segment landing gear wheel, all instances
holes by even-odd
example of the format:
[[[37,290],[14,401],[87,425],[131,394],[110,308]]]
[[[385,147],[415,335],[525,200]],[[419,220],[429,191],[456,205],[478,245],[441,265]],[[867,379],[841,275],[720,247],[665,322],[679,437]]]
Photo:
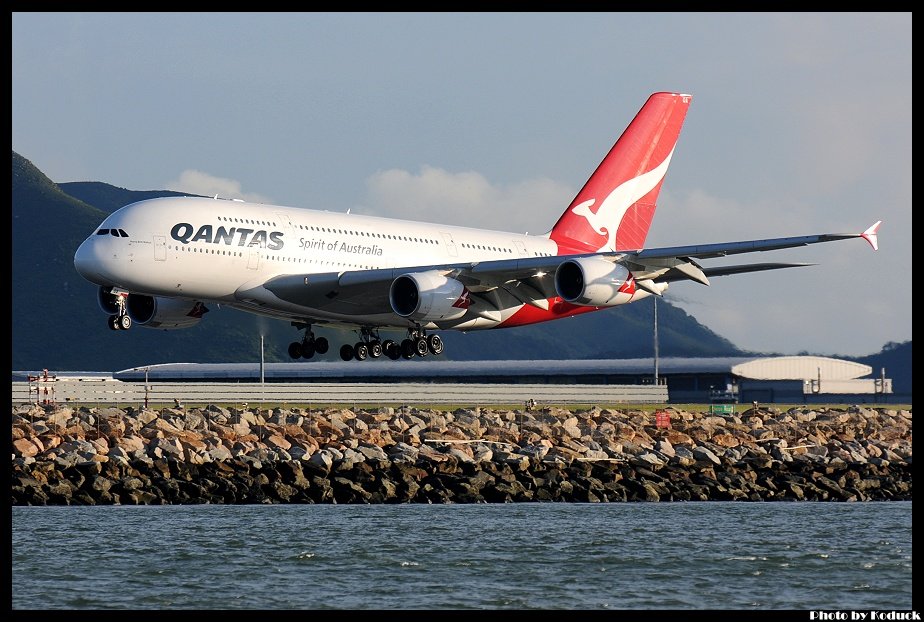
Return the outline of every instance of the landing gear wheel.
[[[118,319],[119,327],[123,330],[127,330],[131,328],[132,324],[132,320],[130,316],[126,314],[119,317]]]
[[[293,359],[299,359],[302,355],[302,347],[301,343],[297,342],[291,342],[288,347],[288,352],[289,356]]]
[[[429,349],[426,337],[420,337],[413,341],[416,354],[421,357],[425,356],[429,353]]]
[[[108,322],[109,328],[112,330],[120,330],[119,320],[118,322],[118,316],[113,315],[109,317]]]
[[[354,355],[357,361],[361,361],[366,360],[369,355],[369,347],[364,343],[360,342],[355,345],[354,351]]]
[[[415,351],[415,345],[413,341],[409,339],[404,339],[401,344],[401,355],[406,359],[410,359],[414,357]]]
[[[349,361],[353,359],[354,355],[354,349],[352,345],[348,344],[343,344],[340,349],[340,356],[343,361]]]
[[[312,358],[315,352],[315,347],[314,343],[309,341],[301,344],[301,355],[304,359],[308,359]]]
[[[322,355],[327,353],[329,348],[329,344],[327,339],[323,337],[314,340],[314,349],[316,353]]]
[[[444,347],[442,340],[439,335],[433,334],[427,338],[428,351],[434,355],[438,355],[442,353]]]
[[[383,349],[382,344],[378,341],[373,341],[368,344],[369,355],[373,358],[377,358],[381,357],[383,353]]]
[[[394,360],[398,360],[401,356],[401,348],[399,344],[395,342],[390,340],[386,340],[383,345],[383,349],[384,353],[389,359]]]

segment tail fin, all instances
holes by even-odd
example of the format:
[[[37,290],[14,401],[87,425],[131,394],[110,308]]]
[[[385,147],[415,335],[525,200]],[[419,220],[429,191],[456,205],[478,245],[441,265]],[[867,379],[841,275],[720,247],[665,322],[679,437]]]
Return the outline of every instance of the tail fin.
[[[647,101],[552,229],[549,235],[558,245],[560,254],[637,249],[643,247],[656,207],[656,201],[692,96],[678,93],[654,93]]]

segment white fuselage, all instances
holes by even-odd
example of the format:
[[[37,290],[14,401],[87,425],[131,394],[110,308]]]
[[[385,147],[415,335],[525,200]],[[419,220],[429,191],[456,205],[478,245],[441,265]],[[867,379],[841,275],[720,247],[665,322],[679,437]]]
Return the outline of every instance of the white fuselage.
[[[208,198],[183,197],[154,199],[130,204],[111,214],[77,250],[74,264],[84,277],[97,284],[153,296],[177,297],[206,302],[215,302],[277,317],[318,317],[314,310],[283,302],[271,308],[242,302],[241,292],[257,288],[276,276],[321,274],[556,255],[557,243],[544,236],[534,236],[462,227]],[[321,313],[325,320],[402,326],[408,324],[392,313],[390,322],[381,313],[365,318],[353,316],[334,317]]]

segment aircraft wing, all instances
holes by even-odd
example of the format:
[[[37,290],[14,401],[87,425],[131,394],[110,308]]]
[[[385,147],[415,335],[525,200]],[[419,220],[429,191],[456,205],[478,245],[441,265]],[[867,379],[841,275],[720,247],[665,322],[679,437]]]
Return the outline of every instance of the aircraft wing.
[[[709,285],[708,277],[813,265],[802,263],[759,263],[702,268],[696,260],[710,259],[732,255],[783,249],[854,238],[863,238],[876,250],[878,222],[861,234],[828,234],[711,244],[644,249],[639,250],[521,258],[329,273],[284,275],[272,278],[261,286],[283,301],[325,312],[351,315],[388,314],[392,312],[389,300],[389,291],[393,281],[404,274],[434,271],[460,282],[475,296],[501,288],[521,302],[543,308],[547,307],[547,299],[556,297],[554,274],[559,265],[568,260],[580,258],[599,258],[626,266],[640,287],[658,295],[662,291],[652,284],[681,280],[691,280]],[[241,299],[259,297],[251,291],[238,293]]]
[[[878,250],[878,229],[882,221],[878,221],[861,233],[847,234],[827,234],[721,243],[647,249],[628,252],[623,261],[638,281],[657,280],[664,282],[688,279],[708,285],[708,276],[716,276],[811,265],[799,263],[763,263],[703,268],[695,260],[711,259],[739,254],[777,250],[855,238],[865,239],[874,250]]]

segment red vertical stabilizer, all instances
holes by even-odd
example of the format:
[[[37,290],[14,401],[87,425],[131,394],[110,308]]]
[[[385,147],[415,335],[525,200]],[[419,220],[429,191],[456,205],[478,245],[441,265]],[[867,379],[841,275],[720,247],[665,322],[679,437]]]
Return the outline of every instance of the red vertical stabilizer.
[[[558,244],[559,254],[565,254],[638,249],[643,247],[656,209],[656,200],[673,153],[692,95],[663,92],[652,94],[550,232],[549,237]]]

